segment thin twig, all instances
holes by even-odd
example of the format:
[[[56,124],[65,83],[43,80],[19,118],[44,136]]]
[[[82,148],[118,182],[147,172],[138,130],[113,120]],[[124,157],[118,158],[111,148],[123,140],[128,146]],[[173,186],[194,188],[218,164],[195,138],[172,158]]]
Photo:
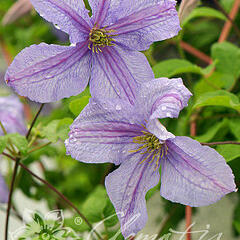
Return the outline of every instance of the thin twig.
[[[16,217],[19,221],[23,221],[23,219],[21,215],[17,212],[14,210],[11,214],[11,215]],[[7,209],[4,208],[0,206],[0,210],[4,212],[6,212]]]
[[[214,0],[215,3],[219,9],[227,18],[231,23],[233,26],[235,30],[237,35],[238,35],[239,38],[240,36],[240,31],[238,27],[235,23],[233,19],[231,19],[231,18],[225,10],[220,4],[217,0]]]
[[[178,205],[174,206],[171,210],[167,215],[168,216],[165,216],[160,225],[161,225],[160,228],[157,238],[157,239],[160,238],[161,238],[162,233],[164,229],[168,223],[169,221],[176,211],[178,207]]]
[[[180,44],[181,47],[186,51],[190,53],[201,60],[207,63],[208,64],[212,64],[212,59],[204,53],[195,48],[189,44],[183,41],[181,41]]]
[[[0,126],[5,136],[6,134],[7,136],[7,132],[1,121],[0,122]]]
[[[191,233],[192,217],[192,208],[190,206],[186,206],[185,209],[185,219],[187,232],[186,235],[186,240],[191,240],[192,238]],[[192,116],[192,120],[190,126],[190,135],[193,137],[197,135],[197,124],[196,117],[198,114],[198,112],[197,112]]]
[[[221,33],[219,40],[219,42],[222,42],[226,40],[230,32],[232,26],[234,26],[233,23],[234,20],[237,15],[240,5],[240,0],[235,0],[234,4],[231,11],[229,15],[227,13],[228,19],[231,19],[231,21],[229,20],[226,22]],[[238,31],[235,32],[238,33]],[[239,30],[238,27],[237,29]]]
[[[26,139],[28,139],[31,133],[32,129],[34,126],[37,120],[37,119],[39,116],[45,104],[43,104],[45,103],[41,104],[40,108],[36,115],[35,116],[29,129],[26,135]]]
[[[18,169],[19,165],[21,159],[20,158],[16,158],[18,159],[15,159],[15,164],[13,174],[11,181],[10,190],[9,189],[8,203],[6,216],[5,229],[5,240],[9,239],[8,238],[8,232],[9,222],[10,212],[12,204],[12,198],[14,187],[15,182]]]
[[[94,229],[92,225],[87,219],[78,209],[71,201],[60,192],[51,184],[45,180],[38,176],[34,173],[28,168],[23,164],[21,163],[19,163],[19,167],[20,166],[26,171],[41,182],[45,185],[49,187],[48,188],[55,192],[58,196],[62,199],[78,213],[79,215],[94,232],[97,236],[98,238],[102,240],[102,239],[99,233]],[[16,162],[17,160],[13,157],[8,154],[3,152],[2,155],[6,156],[7,157]]]
[[[223,142],[217,142],[205,143],[201,143],[202,145],[207,146],[224,145],[231,145],[229,144],[236,145],[240,145],[240,142],[232,141],[225,141]]]
[[[27,153],[29,154],[36,151],[41,149],[51,144],[51,142],[47,142],[49,143],[46,143],[42,145],[35,148],[34,148]]]
[[[0,47],[2,51],[3,55],[4,58],[7,65],[10,65],[12,61],[12,57],[9,52],[7,48],[7,47],[2,40],[1,38],[0,40]]]
[[[16,177],[18,170],[21,158],[19,157],[18,156],[15,160],[15,164],[10,187],[8,199],[8,204],[6,216],[5,229],[5,240],[8,240],[8,232],[10,216],[11,209],[12,203],[12,199],[14,188]],[[42,104],[34,119],[33,120],[28,132],[26,135],[26,136],[27,141],[31,133],[33,127],[35,123],[43,108],[44,104]]]
[[[192,225],[192,207],[188,206],[185,207],[186,223],[186,229],[188,230],[186,238],[186,240],[191,240],[191,230],[190,226]]]

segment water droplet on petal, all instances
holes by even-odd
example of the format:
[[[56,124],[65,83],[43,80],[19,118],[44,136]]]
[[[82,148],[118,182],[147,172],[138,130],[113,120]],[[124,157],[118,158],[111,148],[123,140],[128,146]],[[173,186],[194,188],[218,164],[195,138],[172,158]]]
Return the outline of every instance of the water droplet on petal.
[[[172,117],[172,114],[171,113],[167,113],[166,116],[168,117]]]
[[[57,25],[55,25],[55,28],[59,30],[60,30],[60,27]],[[42,15],[42,17],[43,17],[43,16]]]
[[[167,107],[166,106],[162,106],[162,109],[163,111],[167,109]]]
[[[69,143],[73,144],[77,142],[77,139],[75,138],[70,138],[69,141]]]
[[[116,110],[119,111],[122,109],[121,105],[117,104],[119,105],[116,105]]]

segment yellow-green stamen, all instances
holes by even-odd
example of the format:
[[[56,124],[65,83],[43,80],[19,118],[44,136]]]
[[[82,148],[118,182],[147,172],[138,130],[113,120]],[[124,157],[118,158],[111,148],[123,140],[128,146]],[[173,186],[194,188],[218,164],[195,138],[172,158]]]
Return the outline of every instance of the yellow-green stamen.
[[[90,41],[88,46],[90,50],[92,50],[93,54],[95,52],[97,53],[102,52],[101,48],[104,47],[108,46],[112,46],[116,45],[112,42],[116,41],[111,37],[116,36],[109,34],[113,32],[113,30],[106,30],[105,28],[99,29],[95,27],[94,27],[89,34],[89,41]]]
[[[162,158],[166,155],[168,150],[167,145],[161,142],[160,141],[156,136],[149,132],[144,130],[143,132],[142,130],[142,135],[138,136],[133,138],[133,143],[139,144],[140,145],[139,148],[132,150],[128,151],[131,153],[135,153],[139,152],[140,154],[147,155],[140,163],[141,164],[150,159],[149,163],[154,163],[152,162],[156,161],[156,166],[155,170],[158,169],[160,161],[161,157]]]

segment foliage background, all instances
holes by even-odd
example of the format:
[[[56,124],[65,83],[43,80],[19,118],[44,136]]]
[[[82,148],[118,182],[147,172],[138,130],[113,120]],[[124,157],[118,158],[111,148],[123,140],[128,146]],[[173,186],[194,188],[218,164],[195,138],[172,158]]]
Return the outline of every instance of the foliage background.
[[[232,141],[240,141],[240,87],[239,83],[240,71],[240,37],[233,28],[225,42],[219,43],[219,38],[227,18],[219,9],[214,1],[202,0],[200,4],[182,24],[182,30],[179,36],[173,39],[153,44],[146,54],[153,68],[156,77],[183,77],[186,86],[190,89],[194,96],[191,100],[189,107],[182,112],[179,119],[165,119],[164,123],[167,128],[176,135],[192,136],[201,142]],[[84,213],[91,223],[96,223],[113,214],[114,210],[106,194],[104,187],[104,177],[115,168],[110,164],[83,164],[66,156],[63,142],[67,137],[68,127],[88,102],[90,95],[88,90],[78,96],[67,99],[46,106],[33,131],[38,146],[50,141],[52,144],[25,157],[23,163],[30,168],[36,169],[42,176],[68,198]],[[1,83],[0,96],[9,94],[11,90],[4,86],[3,77],[7,65],[16,54],[24,48],[32,44],[37,44],[41,42],[60,44],[68,44],[67,36],[61,33],[43,19],[32,9],[30,12],[13,23],[6,26],[0,25],[0,42],[1,46],[0,73]],[[27,198],[41,202],[46,202],[49,210],[58,209],[64,209],[66,214],[65,225],[81,233],[90,229],[83,223],[79,226],[74,223],[75,215],[61,199],[27,173],[22,168],[17,177],[16,188],[22,192]],[[153,234],[158,233],[161,225],[160,236],[168,232],[169,227],[175,229],[184,216],[184,206],[163,200],[163,217],[152,219],[159,227]],[[240,187],[240,145],[222,145],[215,148],[224,156],[235,174],[237,187]],[[232,199],[230,208],[234,207],[234,213],[231,220],[231,235],[233,240],[240,236],[240,193],[233,193],[226,197]],[[115,217],[105,223],[101,231],[108,239],[116,233],[118,221]],[[21,99],[25,105],[26,122],[28,126],[39,106],[25,99]],[[3,157],[0,165],[2,169],[4,164],[6,182],[10,183],[12,171],[12,163]],[[14,2],[13,0],[0,0],[0,21]],[[225,11],[229,13],[235,0],[220,0],[219,3]],[[159,198],[159,186],[149,192],[146,198],[149,199],[153,196]],[[201,60],[201,54],[194,55],[189,45],[200,51],[206,57]],[[240,30],[240,10],[235,19],[236,24]],[[1,218],[0,222],[1,226],[5,220]],[[199,209],[194,209],[196,215]],[[16,209],[21,213],[23,209]],[[37,204],[34,210],[38,210]],[[117,239],[123,239],[120,235]],[[0,231],[1,239],[3,235]]]

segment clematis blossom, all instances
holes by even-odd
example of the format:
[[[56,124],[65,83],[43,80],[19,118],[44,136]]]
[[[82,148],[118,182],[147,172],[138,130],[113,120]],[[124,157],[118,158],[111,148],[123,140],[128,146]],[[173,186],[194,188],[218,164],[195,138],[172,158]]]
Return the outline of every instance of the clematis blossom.
[[[85,8],[83,0],[31,0],[34,7],[40,15],[48,21],[54,24],[63,31],[69,34],[70,38],[71,46],[66,46],[50,45],[43,43],[26,48],[18,54],[8,69],[5,76],[5,80],[19,95],[27,97],[34,101],[41,102],[50,102],[55,101],[81,93],[86,87],[90,80],[90,89],[92,96],[111,97],[125,99],[132,103],[134,102],[137,87],[140,83],[153,78],[153,73],[145,55],[137,51],[147,50],[153,42],[170,38],[176,35],[180,29],[179,21],[177,12],[175,8],[176,0],[144,0],[138,1],[120,0],[89,0],[92,10],[92,16],[89,17],[88,12]]]
[[[27,131],[24,119],[23,110],[23,106],[18,97],[12,95],[10,96],[4,97],[0,97],[0,120],[4,127],[8,134],[9,133],[15,133],[17,132],[23,135],[26,134]],[[4,134],[2,129],[0,127],[0,135]]]
[[[1,174],[0,175],[0,203],[7,203],[8,199],[8,189],[4,180]]]
[[[24,121],[23,112],[23,106],[19,100],[16,96],[10,96],[6,97],[0,97],[0,120],[2,124],[7,132],[8,133],[15,133],[17,132],[21,134],[25,134],[27,131]],[[8,189],[3,178],[1,174],[0,175],[0,203],[6,203],[8,200]],[[0,136],[4,135],[2,128],[0,128]]]
[[[117,212],[121,225],[121,229],[125,238],[134,235],[144,227],[147,221],[147,213],[145,196],[148,191],[159,183],[161,177],[161,182],[160,195],[170,201],[196,207],[208,205],[214,203],[227,194],[236,190],[233,174],[223,157],[210,147],[203,146],[198,142],[188,137],[180,136],[175,136],[164,127],[158,119],[169,118],[177,118],[181,110],[186,107],[191,94],[183,84],[181,79],[170,79],[162,78],[143,83],[139,89],[134,106],[125,101],[120,101],[116,99],[92,99],[72,125],[69,137],[65,143],[68,154],[79,161],[89,163],[101,163],[110,162],[120,166],[106,177],[105,183],[108,194]],[[161,176],[159,172],[161,166]]]

